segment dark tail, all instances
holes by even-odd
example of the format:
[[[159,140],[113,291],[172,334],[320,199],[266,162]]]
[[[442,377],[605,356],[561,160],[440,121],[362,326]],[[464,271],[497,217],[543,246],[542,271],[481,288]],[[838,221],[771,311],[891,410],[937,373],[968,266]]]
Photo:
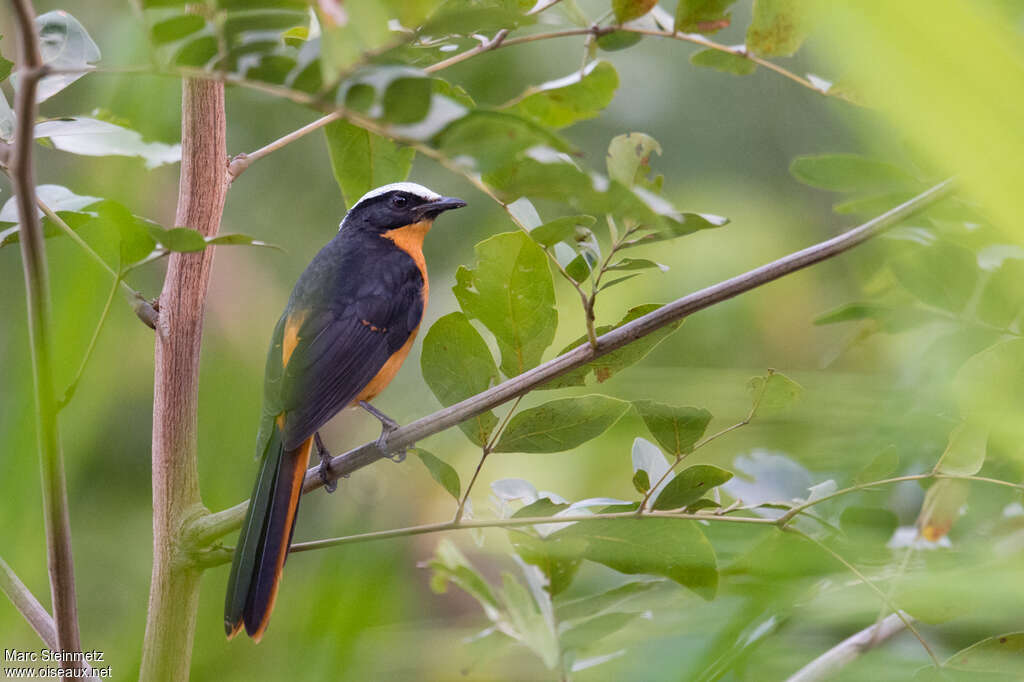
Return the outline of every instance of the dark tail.
[[[260,640],[267,626],[274,604],[282,571],[291,541],[305,472],[308,464],[312,438],[304,442],[298,449],[284,451],[280,430],[275,425],[263,457],[260,470],[234,554],[225,603],[225,629],[229,639],[239,632],[244,624],[247,633],[256,641]]]

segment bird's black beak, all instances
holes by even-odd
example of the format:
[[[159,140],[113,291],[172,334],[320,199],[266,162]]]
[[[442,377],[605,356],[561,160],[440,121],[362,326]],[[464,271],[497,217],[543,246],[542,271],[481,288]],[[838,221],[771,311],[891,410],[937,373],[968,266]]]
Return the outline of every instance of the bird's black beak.
[[[454,197],[442,197],[423,206],[425,216],[431,219],[435,218],[443,212],[449,210],[461,208],[467,205],[465,201]]]

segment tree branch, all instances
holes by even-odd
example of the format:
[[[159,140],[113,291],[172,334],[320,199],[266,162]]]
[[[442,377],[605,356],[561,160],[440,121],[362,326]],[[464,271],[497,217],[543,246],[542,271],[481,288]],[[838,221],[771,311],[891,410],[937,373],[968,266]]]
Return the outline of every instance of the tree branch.
[[[910,617],[905,614],[892,613],[876,625],[870,626],[847,638],[787,678],[787,682],[815,682],[832,678],[844,667],[861,655],[905,630],[907,626],[904,620],[912,621]]]
[[[200,573],[182,559],[181,531],[191,517],[203,513],[199,489],[196,439],[200,350],[204,310],[214,249],[208,248],[198,253],[174,253],[170,256],[159,307],[160,313],[156,331],[152,453],[153,526],[154,556],[140,681],[184,680],[188,678],[198,604]],[[226,155],[226,127],[223,83],[187,79],[183,81],[182,116],[182,162],[175,224],[196,229],[204,238],[217,234],[228,186],[224,166]]]
[[[53,385],[50,295],[43,231],[36,208],[36,195],[32,153],[37,106],[36,95],[39,79],[46,73],[37,41],[34,10],[29,0],[12,0],[19,40],[20,82],[16,97],[17,116],[11,173],[19,215],[20,241],[26,287],[29,332],[31,343],[36,409],[36,421],[41,463],[42,491],[47,547],[48,569],[54,613],[57,649],[64,652],[77,652],[81,650],[76,601],[70,524],[64,466],[59,434],[58,409]],[[72,667],[81,668],[81,662],[71,662]]]
[[[470,398],[399,428],[390,434],[383,452],[370,442],[331,459],[330,477],[336,480],[393,453],[524,394],[555,378],[689,315],[844,252],[885,231],[909,216],[933,204],[951,193],[954,182],[950,178],[880,216],[835,237],[679,299],[599,337],[597,348],[585,344]],[[185,531],[186,541],[190,552],[196,552],[223,535],[239,528],[247,508],[248,500],[226,510],[196,517]],[[323,485],[317,466],[307,472],[303,491],[308,492]]]

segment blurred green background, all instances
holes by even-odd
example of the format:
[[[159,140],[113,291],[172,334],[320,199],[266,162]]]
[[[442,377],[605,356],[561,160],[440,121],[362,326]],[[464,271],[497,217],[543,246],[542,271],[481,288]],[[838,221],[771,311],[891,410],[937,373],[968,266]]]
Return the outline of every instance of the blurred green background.
[[[831,236],[858,219],[831,213],[834,196],[799,185],[787,172],[794,156],[827,152],[857,152],[905,165],[927,161],[954,170],[960,150],[940,139],[925,149],[919,136],[941,130],[941,121],[922,133],[907,122],[800,87],[763,69],[744,79],[689,65],[690,45],[648,38],[633,49],[608,55],[620,74],[620,88],[605,114],[565,132],[593,167],[602,168],[606,144],[616,134],[642,130],[659,140],[665,152],[651,164],[665,176],[665,195],[683,209],[727,215],[732,224],[640,252],[672,267],[613,289],[599,302],[598,323],[613,323],[631,305],[669,300]],[[805,401],[783,416],[763,419],[702,449],[697,459],[731,468],[736,457],[758,451],[782,453],[809,470],[815,483],[831,478],[843,485],[888,446],[900,452],[900,474],[928,471],[942,453],[952,423],[942,395],[964,350],[944,347],[925,357],[938,333],[931,325],[903,335],[861,335],[855,325],[814,326],[817,314],[868,295],[893,243],[884,240],[697,314],[644,361],[599,387],[612,396],[706,407],[714,416],[712,431],[742,419],[749,407],[746,379],[773,366],[805,385]],[[204,574],[192,671],[194,680],[303,679],[550,679],[551,673],[523,650],[478,663],[464,640],[488,624],[474,602],[458,591],[434,595],[424,567],[441,537],[428,535],[300,553],[291,558],[265,641],[224,640],[221,617],[227,565]],[[199,417],[200,471],[204,501],[212,511],[233,505],[249,494],[266,343],[297,275],[336,229],[345,209],[319,132],[255,164],[230,189],[221,232],[244,232],[287,249],[218,248],[206,312]],[[72,518],[83,645],[105,651],[117,679],[132,679],[139,664],[151,562],[149,449],[152,383],[152,336],[119,297],[75,399],[60,417]],[[620,635],[628,652],[615,661],[579,674],[579,679],[690,679],[746,633],[778,614],[751,667],[730,671],[724,679],[779,679],[872,620],[880,607],[877,598],[817,552],[796,546],[775,552],[780,565],[735,568],[712,603],[669,583],[649,597],[651,613]],[[22,274],[16,247],[0,250],[0,554],[44,602],[48,593]],[[303,500],[296,541],[447,520],[455,506],[414,458],[398,465],[383,461],[341,482],[334,496],[318,492]],[[610,432],[573,452],[554,455],[494,455],[472,497],[477,515],[489,514],[489,481],[516,476],[571,499],[632,496],[630,450],[635,435],[647,435],[640,419],[630,412]],[[441,219],[425,246],[433,286],[426,324],[457,308],[450,290],[458,264],[472,264],[474,242],[513,228],[503,210],[460,178],[419,156],[409,179],[469,201],[469,208]],[[177,165],[146,172],[141,160],[79,157],[38,147],[37,182],[63,184],[79,194],[114,198],[137,213],[171,226],[177,192]],[[180,83],[171,77],[97,74],[83,79],[44,105],[44,115],[109,110],[155,141],[179,140]],[[65,238],[47,241],[56,329],[58,391],[73,376],[102,306],[110,278]],[[533,83],[563,76],[579,60],[582,37],[499,50],[454,67],[444,74],[484,104],[502,104]],[[981,599],[987,615],[923,628],[933,646],[946,655],[984,636],[1020,628],[1019,550],[1003,562],[985,559],[992,581],[963,576],[946,584],[951,604]],[[228,88],[228,151],[250,151],[315,118],[312,112],[266,95]],[[37,12],[67,8],[89,29],[109,65],[145,62],[145,36],[124,2],[36,2]],[[419,377],[418,344],[397,379],[375,404],[401,423],[440,407]],[[907,679],[928,658],[907,634],[846,670],[844,679]],[[450,535],[492,579],[510,568],[505,530]],[[781,60],[792,70],[838,77],[836,30],[823,30],[793,59]],[[769,530],[715,524],[706,530],[724,565],[773,534]],[[323,434],[336,453],[377,436],[377,424],[365,414],[349,411],[336,418]],[[421,444],[469,476],[479,453],[454,429]],[[0,647],[38,649],[37,638],[6,601],[0,604]],[[571,289],[556,279],[560,319],[556,350],[578,336],[583,324]],[[911,526],[924,493],[916,483],[873,493]],[[582,595],[617,583],[612,570],[587,564],[572,590]],[[741,43],[751,8],[739,2],[731,26],[715,38],[724,44]],[[1014,499],[1012,491],[986,488],[971,499],[994,514]],[[158,295],[163,265],[134,273],[129,282],[147,295]],[[962,561],[987,528],[970,525],[952,539]],[[13,25],[7,12],[0,16],[3,55],[14,60]],[[1010,26],[1021,27],[1020,9],[985,4],[985,11],[1006,11]],[[831,589],[808,596],[808,584],[834,572]],[[1017,458],[1008,457],[999,474],[1019,481]],[[998,217],[1008,216],[1003,193],[986,204]],[[1013,113],[1020,91],[999,105]],[[1020,130],[1001,138],[1012,151]],[[0,200],[12,195],[4,180]]]

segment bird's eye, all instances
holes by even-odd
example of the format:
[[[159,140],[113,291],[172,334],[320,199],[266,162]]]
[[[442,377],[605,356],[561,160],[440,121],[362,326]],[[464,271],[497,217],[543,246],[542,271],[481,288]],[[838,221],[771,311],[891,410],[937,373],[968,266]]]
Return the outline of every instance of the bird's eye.
[[[408,200],[405,196],[397,195],[392,198],[392,203],[394,207],[399,208],[403,208],[408,204]]]

